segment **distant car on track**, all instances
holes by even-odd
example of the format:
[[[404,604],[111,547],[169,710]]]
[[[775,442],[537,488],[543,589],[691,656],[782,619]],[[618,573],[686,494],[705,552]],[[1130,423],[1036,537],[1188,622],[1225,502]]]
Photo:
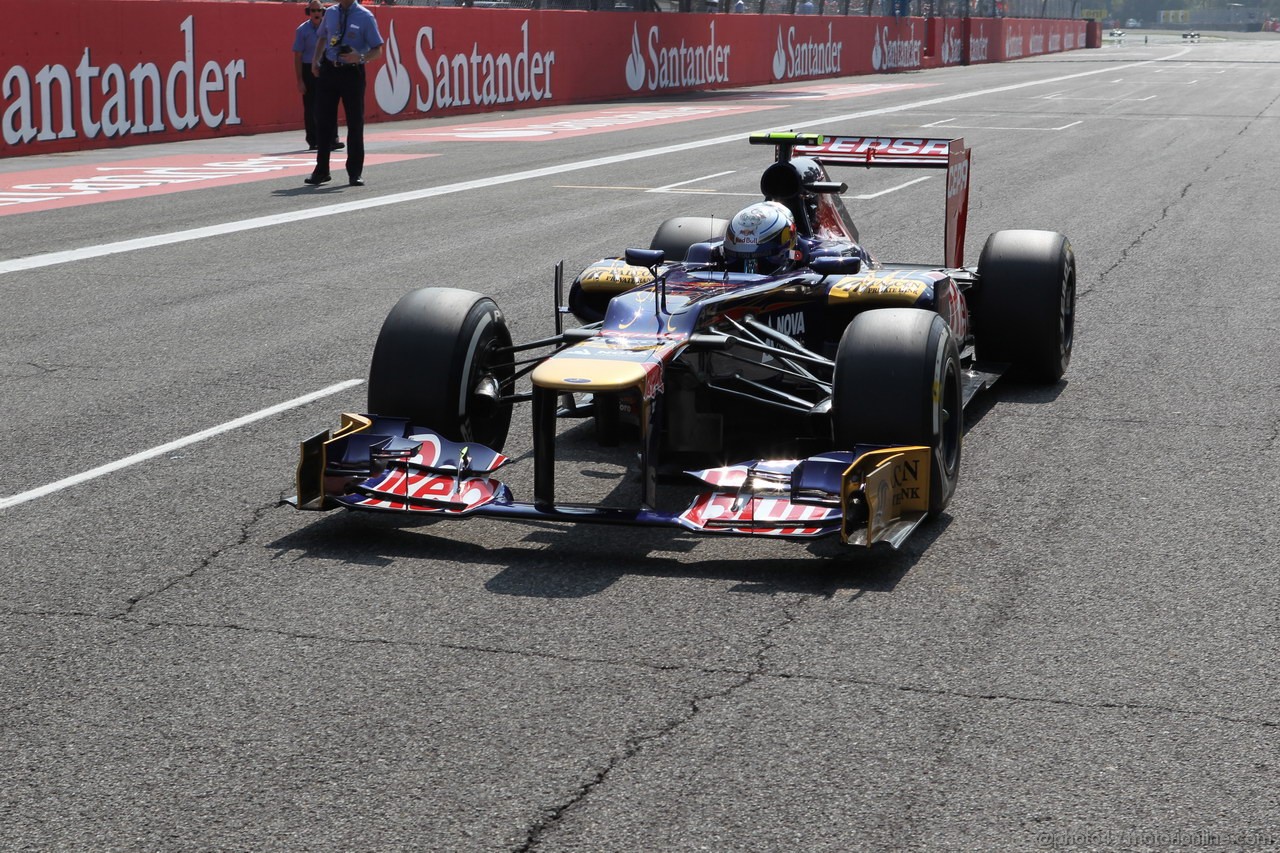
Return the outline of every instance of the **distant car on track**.
[[[450,520],[471,517],[663,527],[699,533],[805,539],[837,535],[846,544],[899,546],[920,523],[946,508],[959,481],[965,405],[1007,371],[1050,385],[1060,380],[1073,353],[1076,282],[1075,254],[1064,235],[1047,231],[998,231],[988,238],[975,268],[963,265],[971,152],[960,139],[761,133],[749,140],[775,149],[759,183],[763,199],[732,218],[681,216],[662,223],[647,247],[595,262],[573,279],[566,300],[560,265],[555,280],[554,335],[514,345],[502,310],[485,294],[453,288],[423,288],[407,293],[389,313],[373,349],[366,414],[344,414],[341,427],[303,441],[293,504],[300,509],[344,508]],[[946,176],[943,264],[879,262],[863,245],[830,168],[934,168]],[[635,443],[640,496],[637,506],[587,506],[556,492],[557,422],[564,417],[589,419],[600,444]],[[514,404],[532,405],[533,499],[520,500],[500,477]],[[672,477],[702,488],[691,500],[664,507],[657,486]],[[568,312],[583,325],[564,329]]]

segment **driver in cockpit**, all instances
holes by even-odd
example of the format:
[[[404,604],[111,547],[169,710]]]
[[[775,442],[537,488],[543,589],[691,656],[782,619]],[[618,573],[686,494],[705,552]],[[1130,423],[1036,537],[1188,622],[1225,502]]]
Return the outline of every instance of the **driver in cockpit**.
[[[723,244],[723,253],[728,270],[767,275],[776,275],[799,267],[804,258],[793,214],[785,205],[775,201],[765,201],[752,204],[735,214],[728,225]]]

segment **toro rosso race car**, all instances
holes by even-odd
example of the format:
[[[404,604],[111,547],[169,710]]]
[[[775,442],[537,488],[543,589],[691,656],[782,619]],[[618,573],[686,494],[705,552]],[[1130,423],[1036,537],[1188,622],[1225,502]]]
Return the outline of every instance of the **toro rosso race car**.
[[[680,217],[661,223],[649,246],[592,264],[572,281],[565,300],[562,264],[555,277],[555,335],[515,345],[499,307],[482,293],[427,287],[405,295],[387,316],[373,351],[366,414],[343,414],[341,426],[303,441],[293,505],[306,511],[342,508],[454,519],[473,517],[665,527],[698,533],[803,539],[838,535],[845,544],[899,546],[922,521],[946,508],[959,479],[965,405],[1007,371],[1043,384],[1059,382],[1072,354],[1077,268],[1066,237],[1048,231],[1000,231],[989,236],[976,267],[963,265],[971,151],[960,140],[760,132],[749,142],[774,147],[775,158],[760,177],[761,200],[731,218]],[[865,250],[831,173],[853,167],[938,169],[946,174],[944,264],[884,264]],[[639,501],[633,507],[583,505],[556,492],[557,425],[561,418],[590,418],[599,444],[637,443]],[[531,404],[533,494],[522,496],[504,482],[504,447],[515,404]],[[659,484],[700,483],[693,497],[668,507],[659,501]],[[565,329],[568,313],[582,325]]]

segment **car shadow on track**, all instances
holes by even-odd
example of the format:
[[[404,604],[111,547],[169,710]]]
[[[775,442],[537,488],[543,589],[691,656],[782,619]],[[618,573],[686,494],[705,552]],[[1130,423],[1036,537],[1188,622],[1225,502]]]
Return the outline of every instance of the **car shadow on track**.
[[[881,544],[871,549],[846,546],[832,538],[791,546],[774,540],[758,543],[763,555],[742,557],[743,547],[758,547],[745,537],[708,537],[669,531],[531,522],[425,522],[400,516],[345,513],[328,515],[268,545],[290,559],[347,563],[354,567],[384,569],[395,563],[421,561],[504,566],[484,584],[486,590],[497,595],[558,599],[586,598],[602,593],[624,578],[702,579],[720,584],[733,583],[728,591],[767,595],[796,593],[834,598],[857,597],[866,592],[890,592],[951,523],[946,513],[922,526],[900,551]],[[517,543],[488,545],[451,536],[470,524],[489,524],[523,532]]]

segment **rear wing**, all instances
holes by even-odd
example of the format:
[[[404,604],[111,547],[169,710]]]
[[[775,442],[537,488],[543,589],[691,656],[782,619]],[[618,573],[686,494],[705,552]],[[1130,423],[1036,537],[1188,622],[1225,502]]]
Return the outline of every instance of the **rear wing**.
[[[869,168],[898,167],[946,170],[944,264],[951,268],[962,268],[969,194],[970,149],[965,146],[963,138],[930,138],[853,136],[784,132],[763,132],[750,135],[750,143],[776,146],[778,162],[790,160],[793,154],[812,158],[825,165],[858,166]]]

